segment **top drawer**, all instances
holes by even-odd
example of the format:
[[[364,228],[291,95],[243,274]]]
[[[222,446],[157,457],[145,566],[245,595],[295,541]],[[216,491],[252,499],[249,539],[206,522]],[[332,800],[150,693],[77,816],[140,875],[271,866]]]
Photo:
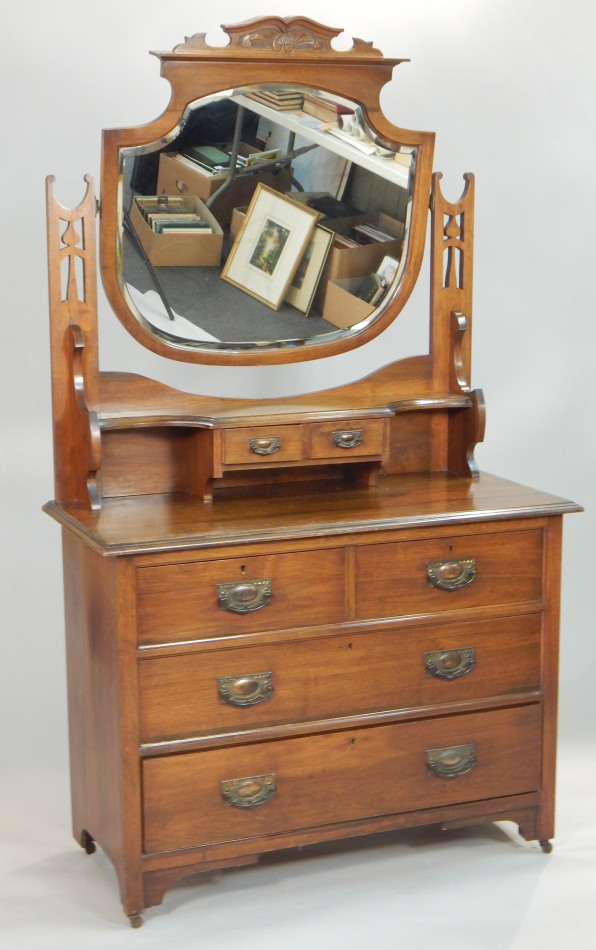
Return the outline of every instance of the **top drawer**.
[[[296,424],[276,427],[260,427],[229,429],[223,432],[223,464],[258,464],[269,465],[284,462],[302,460],[306,454],[306,444],[305,427]]]
[[[167,643],[337,622],[345,620],[344,550],[337,549],[236,558],[139,568],[137,579],[137,621],[140,644]]]
[[[356,549],[356,617],[360,620],[382,617],[393,617],[474,607],[497,606],[541,601],[542,595],[543,535],[541,529],[529,529],[457,536],[427,540],[376,544]]]

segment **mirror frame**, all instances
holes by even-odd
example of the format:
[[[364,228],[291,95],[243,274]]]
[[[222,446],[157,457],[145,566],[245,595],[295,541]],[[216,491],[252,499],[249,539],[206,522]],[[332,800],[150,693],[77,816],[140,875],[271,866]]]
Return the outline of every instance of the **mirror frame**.
[[[182,362],[225,365],[258,365],[308,361],[347,352],[375,338],[395,320],[409,298],[416,283],[423,259],[431,183],[434,133],[404,130],[387,121],[380,106],[380,91],[391,80],[394,67],[407,60],[386,58],[369,43],[355,38],[349,51],[334,51],[330,42],[342,32],[302,17],[266,17],[222,28],[231,40],[227,46],[217,48],[206,43],[206,34],[195,34],[169,52],[154,52],[161,62],[161,75],[171,83],[171,100],[163,113],[156,120],[138,127],[104,130],[102,137],[101,210],[101,272],[106,295],[121,323],[140,344],[159,355]],[[139,147],[168,138],[190,105],[208,97],[282,79],[284,84],[309,87],[350,99],[361,107],[367,124],[384,142],[418,148],[406,262],[399,288],[369,319],[354,327],[305,341],[305,346],[287,345],[281,342],[228,345],[224,351],[197,341],[165,339],[134,315],[122,289],[120,272],[122,264],[122,149]]]

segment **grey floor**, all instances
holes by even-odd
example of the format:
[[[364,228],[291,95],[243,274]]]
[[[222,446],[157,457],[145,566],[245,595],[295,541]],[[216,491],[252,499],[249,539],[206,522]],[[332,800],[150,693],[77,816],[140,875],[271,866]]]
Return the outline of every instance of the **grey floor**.
[[[444,832],[434,828],[411,830],[270,859],[258,866],[213,874],[169,890],[162,906],[146,911],[144,927],[133,932],[121,912],[112,867],[101,852],[88,858],[70,839],[67,776],[16,777],[0,779],[0,946],[5,950],[97,950],[126,947],[186,950],[239,950],[265,947],[271,950],[342,948],[349,950],[530,950],[534,948],[584,950],[596,947],[594,908],[596,897],[596,745],[564,745],[560,753],[557,836],[553,853],[546,857],[535,844],[521,841],[511,823]]]

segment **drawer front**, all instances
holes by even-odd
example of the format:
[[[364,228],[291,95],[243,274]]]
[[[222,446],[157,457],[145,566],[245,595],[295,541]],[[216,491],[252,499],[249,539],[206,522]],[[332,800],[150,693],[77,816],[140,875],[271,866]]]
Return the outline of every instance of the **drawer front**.
[[[434,706],[536,689],[540,682],[540,616],[534,615],[495,620],[430,626],[326,638],[143,660],[139,665],[142,742],[156,742],[279,723],[311,721],[383,710]]]
[[[257,427],[224,430],[223,464],[249,464],[253,465],[301,460],[305,455],[305,438],[303,425],[289,426]]]
[[[336,623],[345,619],[344,551],[340,548],[328,550],[189,563],[137,569],[137,618],[139,639],[142,644],[164,643],[298,627],[322,623]]]
[[[377,457],[383,455],[388,422],[382,418],[372,420],[351,420],[344,425],[340,422],[328,422],[311,424],[309,428],[310,436],[310,457],[314,459],[331,458],[346,459],[373,456]]]
[[[542,596],[543,536],[540,530],[532,529],[373,545],[356,548],[356,615],[358,619],[411,615],[419,613],[455,610],[463,608],[539,602]]]
[[[143,766],[145,852],[159,852],[346,822],[365,818],[527,792],[539,788],[540,706],[527,706],[475,714],[356,730],[145,760]]]

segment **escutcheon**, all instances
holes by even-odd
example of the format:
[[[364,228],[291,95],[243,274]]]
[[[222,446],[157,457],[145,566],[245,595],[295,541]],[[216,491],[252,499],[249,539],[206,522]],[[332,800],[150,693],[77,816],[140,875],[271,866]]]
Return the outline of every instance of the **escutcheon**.
[[[221,702],[239,707],[249,707],[270,699],[273,691],[272,672],[262,672],[235,676],[219,677],[217,681]]]
[[[246,808],[255,807],[266,803],[272,799],[276,791],[276,778],[274,773],[247,777],[230,780],[223,780],[220,785],[223,798],[226,803],[235,807]]]
[[[351,449],[357,447],[363,443],[363,430],[357,429],[359,430],[339,430],[333,432],[333,442],[335,447],[346,449]]]
[[[216,584],[219,605],[221,609],[242,614],[248,613],[262,608],[268,605],[272,598],[272,579],[261,579],[255,580]]]
[[[426,572],[430,586],[440,589],[449,591],[461,588],[473,582],[476,577],[476,560],[473,556],[469,558],[430,562],[426,563]]]
[[[280,450],[281,446],[281,439],[275,435],[270,437],[252,438],[249,439],[249,445],[251,452],[258,455],[265,456],[274,454]]]
[[[473,647],[468,647],[443,651],[431,651],[425,653],[425,667],[430,675],[439,679],[452,680],[472,672],[475,665],[475,651]]]
[[[432,774],[442,778],[456,778],[470,772],[476,765],[476,755],[474,743],[431,750],[426,751],[427,766]]]

